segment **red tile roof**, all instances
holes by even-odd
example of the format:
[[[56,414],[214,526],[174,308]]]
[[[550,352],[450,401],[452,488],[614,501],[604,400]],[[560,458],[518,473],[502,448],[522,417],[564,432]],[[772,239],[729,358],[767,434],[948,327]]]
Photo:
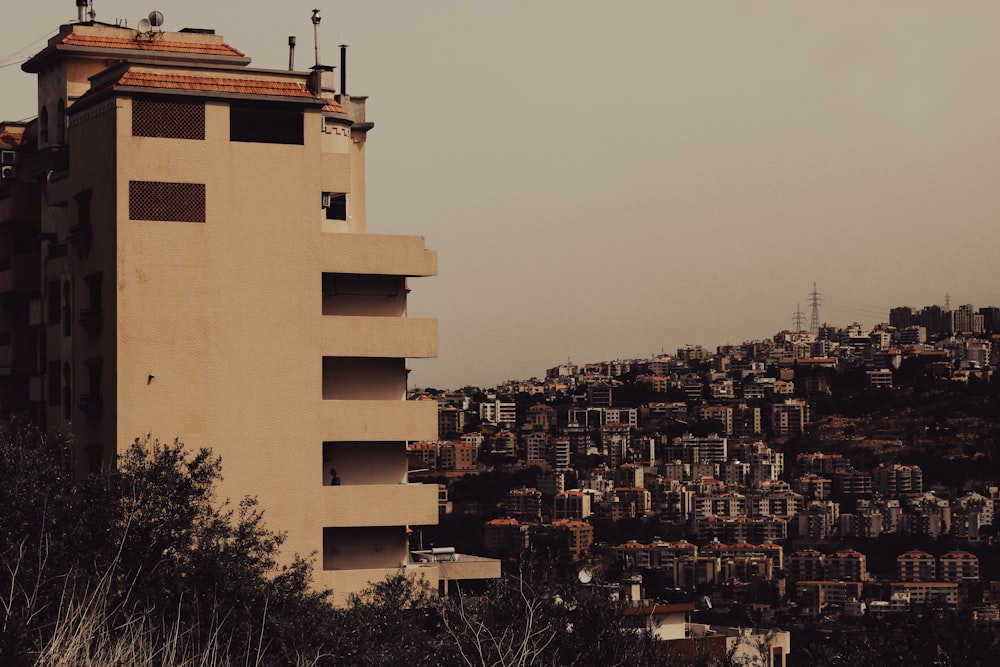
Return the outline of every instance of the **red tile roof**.
[[[320,111],[327,112],[345,113],[345,109],[335,100],[332,98],[324,98],[326,105]],[[450,408],[456,410],[458,408]]]
[[[206,43],[169,41],[153,39],[133,39],[69,33],[61,42],[66,45],[109,49],[119,49],[211,55],[245,57],[244,53],[224,43]]]
[[[157,88],[272,96],[310,98],[314,97],[307,89],[304,83],[283,81],[272,81],[248,79],[222,78],[128,71],[118,81],[119,85],[149,88]]]
[[[486,522],[486,525],[496,526],[509,525],[515,526],[519,525],[517,519],[508,519],[498,518]]]

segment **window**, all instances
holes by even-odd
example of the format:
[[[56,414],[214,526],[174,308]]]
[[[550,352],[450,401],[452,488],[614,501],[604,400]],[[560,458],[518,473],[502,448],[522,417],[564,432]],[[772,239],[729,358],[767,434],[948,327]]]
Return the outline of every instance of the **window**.
[[[154,137],[178,139],[205,140],[205,102],[182,102],[153,98],[136,97],[132,104],[132,135],[139,137]]]
[[[72,314],[72,294],[69,281],[64,281],[62,288],[62,316],[63,332],[65,336],[71,336]]]
[[[60,99],[57,106],[56,129],[56,145],[64,145],[66,141],[66,116],[65,101]]]
[[[48,281],[47,294],[47,323],[50,325],[58,325],[61,321],[60,280]]]
[[[304,113],[302,109],[286,105],[262,103],[233,103],[230,107],[230,140],[236,142],[248,142],[304,145]]]
[[[342,193],[323,193],[321,201],[322,208],[325,209],[325,216],[327,220],[340,220],[345,221],[348,219],[347,208],[347,195]]]
[[[64,361],[62,375],[62,399],[64,419],[68,421],[72,419],[72,373],[70,364]]]
[[[138,220],[192,222],[206,222],[206,184],[135,181],[129,181],[129,220]]]
[[[47,382],[48,384],[48,405],[53,407],[60,405],[61,401],[62,388],[61,381],[61,362],[57,360],[48,362]]]
[[[88,305],[80,311],[79,319],[81,324],[88,333],[93,334],[99,333],[103,322],[102,299],[101,286],[102,288],[102,273],[99,272],[87,275],[84,279],[87,286]]]
[[[80,409],[87,416],[91,418],[96,418],[101,415],[103,406],[101,389],[102,367],[102,360],[99,358],[89,358],[83,362],[88,374],[87,393],[80,397]]]
[[[85,257],[88,253],[91,245],[93,233],[91,221],[91,214],[92,192],[88,190],[80,193],[75,196],[77,212],[77,224],[70,226],[67,241],[75,248],[81,257]]]
[[[38,124],[39,122],[39,139],[40,147],[48,146],[49,140],[49,126],[48,128],[49,118],[47,109],[44,105],[40,110]]]

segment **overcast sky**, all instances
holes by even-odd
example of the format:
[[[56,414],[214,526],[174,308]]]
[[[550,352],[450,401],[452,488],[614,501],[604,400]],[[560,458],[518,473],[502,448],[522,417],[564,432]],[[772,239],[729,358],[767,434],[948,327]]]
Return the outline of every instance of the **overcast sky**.
[[[423,235],[439,255],[439,277],[412,280],[410,314],[440,320],[440,358],[412,361],[411,385],[453,387],[537,376],[556,363],[644,357],[693,342],[709,346],[764,337],[791,326],[798,305],[809,319],[808,297],[814,280],[823,296],[820,319],[839,325],[885,321],[892,306],[942,304],[1000,305],[1000,3],[993,1],[757,1],[403,0],[339,3],[317,0],[214,2],[196,0],[94,0],[98,21],[135,23],[154,8],[165,14],[165,30],[210,26],[263,68],[287,68],[287,36],[298,35],[297,67],[313,65],[311,9],[322,9],[322,60],[337,64],[336,44],[349,43],[348,92],[369,95],[369,118],[377,125],[368,142],[368,231]],[[16,66],[76,13],[74,0],[46,0],[20,5],[0,26],[0,117],[16,121],[36,114],[33,81]]]

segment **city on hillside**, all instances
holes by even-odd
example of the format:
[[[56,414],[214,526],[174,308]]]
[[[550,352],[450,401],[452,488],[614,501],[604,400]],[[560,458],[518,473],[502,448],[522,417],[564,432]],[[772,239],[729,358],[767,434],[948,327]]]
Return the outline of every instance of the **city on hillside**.
[[[711,349],[692,344],[654,358],[554,365],[542,379],[508,381],[494,388],[414,389],[410,398],[438,401],[439,440],[409,444],[410,477],[439,482],[441,525],[414,534],[422,542],[456,543],[512,562],[537,547],[553,548],[588,577],[599,570],[606,580],[622,581],[624,597],[687,604],[709,619],[737,610],[760,621],[804,628],[900,615],[925,604],[970,608],[978,618],[1000,619],[1000,564],[995,547],[995,518],[1000,500],[1000,462],[993,455],[1000,429],[993,348],[1000,336],[1000,307],[893,308],[889,322],[872,328],[821,326],[812,331],[782,331],[771,338]]]

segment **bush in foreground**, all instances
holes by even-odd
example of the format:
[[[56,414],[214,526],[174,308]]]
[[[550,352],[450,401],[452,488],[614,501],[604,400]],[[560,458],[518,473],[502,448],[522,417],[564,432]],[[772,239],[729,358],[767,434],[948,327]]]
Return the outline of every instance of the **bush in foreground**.
[[[179,442],[138,441],[120,458],[119,466],[74,483],[69,474],[69,439],[45,436],[32,427],[14,425],[0,436],[0,606],[0,665],[101,664],[81,654],[67,661],[73,640],[83,652],[135,645],[152,654],[146,659],[117,660],[103,664],[187,664],[185,656],[214,655],[212,664],[294,665],[303,656],[320,656],[334,614],[324,594],[311,590],[309,564],[299,558],[290,566],[278,567],[275,561],[283,536],[267,529],[253,499],[245,499],[235,507],[212,496],[220,474],[220,460],[205,449],[189,453]]]

